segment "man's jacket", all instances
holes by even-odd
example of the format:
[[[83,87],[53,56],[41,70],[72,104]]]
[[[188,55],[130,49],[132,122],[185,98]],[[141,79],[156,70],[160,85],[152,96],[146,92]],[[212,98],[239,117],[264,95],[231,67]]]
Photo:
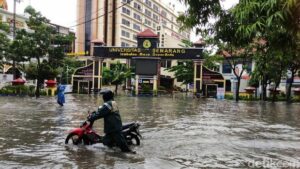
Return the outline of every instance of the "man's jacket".
[[[111,101],[106,102],[101,106],[100,106],[96,112],[93,112],[89,118],[89,121],[94,121],[101,118],[104,118],[104,132],[107,134],[114,132],[120,132],[122,129],[122,123],[117,104],[115,101],[111,100]]]

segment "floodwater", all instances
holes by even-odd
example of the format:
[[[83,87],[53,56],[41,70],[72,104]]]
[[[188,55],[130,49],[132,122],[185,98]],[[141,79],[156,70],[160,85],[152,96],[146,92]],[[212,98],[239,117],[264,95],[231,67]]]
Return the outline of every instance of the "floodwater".
[[[78,126],[86,118],[88,110],[94,111],[102,102],[100,97],[84,95],[66,95],[66,103],[65,107],[59,107],[54,98],[44,97],[39,99],[24,97],[0,97],[0,168],[96,168],[139,169],[220,168],[300,168],[300,104],[287,104],[283,102],[274,103],[244,102],[237,103],[230,101],[220,101],[212,99],[194,100],[190,98],[144,97],[133,97],[121,96],[116,98],[121,112],[123,123],[137,121],[141,123],[141,133],[143,137],[140,147],[134,147],[136,155],[120,153],[119,149],[110,149],[100,144],[89,146],[64,145],[64,140],[69,130]],[[98,120],[95,125],[97,132],[102,133],[103,120]]]

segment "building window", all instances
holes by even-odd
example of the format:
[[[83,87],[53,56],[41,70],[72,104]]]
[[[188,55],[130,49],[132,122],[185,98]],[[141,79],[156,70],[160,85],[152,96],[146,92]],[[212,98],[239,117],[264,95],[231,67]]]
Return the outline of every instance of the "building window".
[[[130,10],[124,7],[122,7],[122,12],[128,15],[130,15]]]
[[[150,17],[151,19],[151,12],[149,10],[145,9],[145,12],[146,16]]]
[[[162,60],[161,63],[161,67],[168,68],[172,67],[171,66],[171,60]]]
[[[154,22],[153,24],[153,28],[156,29],[157,26]]]
[[[222,73],[232,73],[231,65],[227,63],[223,63],[222,69]]]
[[[121,47],[129,47],[130,45],[129,44],[125,42],[121,42]]]
[[[124,30],[123,29],[121,33],[122,35],[123,36],[129,38],[130,38],[130,33]]]
[[[130,27],[130,21],[126,20],[127,19],[122,19],[122,24],[127,26]]]
[[[142,9],[141,5],[135,2],[134,4],[134,8],[140,10],[138,11],[142,11]]]
[[[153,4],[153,10],[157,12],[158,13],[159,13],[159,9],[157,5]]]
[[[129,3],[133,0],[122,0],[123,3],[131,4]]]
[[[142,21],[141,16],[135,13],[134,14],[134,18],[140,21]]]
[[[158,22],[159,20],[159,19],[158,15],[154,14],[153,15],[153,19]]]
[[[136,24],[133,24],[133,29],[138,30],[136,31],[141,31],[141,29],[140,25]]]
[[[145,24],[151,27],[151,21],[150,21],[147,19],[145,19]]]
[[[152,2],[149,0],[145,0],[145,4],[149,7],[151,8],[152,6]]]
[[[167,24],[166,20],[162,19],[162,24],[165,26],[167,26]]]
[[[226,92],[230,92],[231,90],[231,81],[230,80],[226,80],[226,84],[225,89]]]
[[[166,12],[162,10],[161,12],[161,16],[165,18],[167,18],[167,13]]]

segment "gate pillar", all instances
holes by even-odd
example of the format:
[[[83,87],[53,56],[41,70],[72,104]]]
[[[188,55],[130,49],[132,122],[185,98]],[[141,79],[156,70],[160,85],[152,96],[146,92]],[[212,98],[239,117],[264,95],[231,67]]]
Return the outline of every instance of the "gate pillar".
[[[92,89],[94,93],[95,93],[101,90],[102,86],[102,70],[103,58],[99,57],[94,57],[93,60],[93,68],[92,85]],[[98,39],[96,39],[91,41],[92,45],[91,46],[90,53],[94,54],[94,47],[104,46],[105,44],[102,40]]]
[[[135,80],[136,78],[135,83],[135,95],[137,96],[139,92],[138,90],[139,80],[139,75],[136,75]]]
[[[195,60],[194,63],[194,94],[198,96],[198,95],[202,93],[202,82],[203,84],[202,77],[202,70],[203,64],[201,60]]]

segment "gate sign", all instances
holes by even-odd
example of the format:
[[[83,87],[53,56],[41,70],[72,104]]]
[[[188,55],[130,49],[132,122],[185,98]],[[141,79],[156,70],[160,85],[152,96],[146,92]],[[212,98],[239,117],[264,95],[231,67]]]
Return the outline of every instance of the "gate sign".
[[[166,59],[203,59],[202,52],[203,49],[197,48],[153,48],[148,49],[132,47],[104,47],[100,46],[102,47],[94,47],[94,56],[96,56],[106,58],[124,58],[129,59],[135,57],[150,57]]]

